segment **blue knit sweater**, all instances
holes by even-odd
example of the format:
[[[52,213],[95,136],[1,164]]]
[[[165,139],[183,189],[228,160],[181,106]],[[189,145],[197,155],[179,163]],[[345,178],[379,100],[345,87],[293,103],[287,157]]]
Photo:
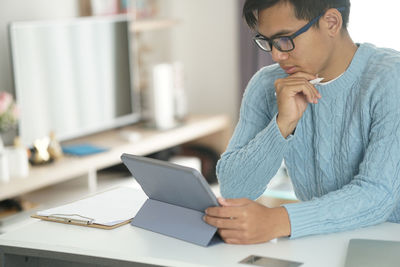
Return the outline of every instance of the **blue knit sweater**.
[[[353,229],[373,225],[387,221],[400,222],[400,53],[390,49],[377,48],[370,44],[361,44],[358,49],[350,65],[343,75],[331,83],[316,86],[322,96],[318,104],[309,104],[298,124],[294,134],[285,139],[281,134],[276,122],[277,104],[275,95],[274,80],[288,76],[277,64],[263,68],[252,78],[245,92],[240,111],[240,119],[227,149],[216,166],[222,195],[226,198],[244,198],[256,199],[264,192],[269,181],[276,173],[284,158],[296,195],[301,202],[284,205],[288,212],[291,225],[291,237],[295,238],[307,235],[328,233]]]

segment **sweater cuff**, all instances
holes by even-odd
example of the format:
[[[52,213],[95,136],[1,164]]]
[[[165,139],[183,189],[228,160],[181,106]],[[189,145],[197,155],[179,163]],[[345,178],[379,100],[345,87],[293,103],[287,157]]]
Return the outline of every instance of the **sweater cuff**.
[[[285,207],[288,213],[291,227],[291,234],[290,238],[293,239],[309,235],[320,234],[320,228],[318,220],[319,216],[318,215],[318,203],[311,201],[306,201],[308,202],[303,202],[287,204],[281,205]]]
[[[278,114],[279,113],[275,114],[271,122],[273,125],[273,126],[271,130],[273,134],[277,137],[282,140],[289,141],[295,136],[292,134],[291,134],[286,138],[284,138],[281,132],[277,123],[277,118]]]

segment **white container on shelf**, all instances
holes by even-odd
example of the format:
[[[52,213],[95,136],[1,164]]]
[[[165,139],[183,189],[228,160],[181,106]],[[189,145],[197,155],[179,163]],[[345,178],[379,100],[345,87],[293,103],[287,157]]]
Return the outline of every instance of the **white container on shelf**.
[[[12,178],[24,178],[28,176],[29,172],[29,168],[27,152],[22,148],[8,147],[5,149],[5,153],[8,160],[8,164],[9,176]]]
[[[9,167],[7,155],[4,149],[1,149],[0,152],[0,183],[5,183],[9,182],[10,178]]]
[[[176,119],[180,120],[184,119],[188,112],[187,102],[187,98],[185,90],[184,79],[184,67],[182,63],[180,62],[174,62],[173,64],[174,80],[174,97],[175,115]]]
[[[165,63],[153,66],[152,71],[152,76],[150,90],[149,95],[149,99],[150,117],[154,124],[157,129],[164,130],[172,128],[176,126],[175,116],[174,99],[174,80],[173,65]]]

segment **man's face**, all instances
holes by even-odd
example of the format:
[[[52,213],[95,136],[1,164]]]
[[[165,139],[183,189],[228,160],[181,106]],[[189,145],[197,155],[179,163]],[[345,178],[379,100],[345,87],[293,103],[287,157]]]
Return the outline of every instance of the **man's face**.
[[[324,73],[322,73],[326,67],[331,49],[329,39],[323,34],[321,29],[311,27],[311,28],[294,39],[295,49],[289,52],[281,52],[273,46],[271,53],[273,60],[280,64],[281,68],[285,70],[289,75],[301,71],[315,75]],[[304,20],[299,20],[295,17],[293,5],[286,3],[278,3],[272,7],[259,12],[258,21],[258,32],[268,38],[279,36],[288,36],[294,33],[309,22]]]

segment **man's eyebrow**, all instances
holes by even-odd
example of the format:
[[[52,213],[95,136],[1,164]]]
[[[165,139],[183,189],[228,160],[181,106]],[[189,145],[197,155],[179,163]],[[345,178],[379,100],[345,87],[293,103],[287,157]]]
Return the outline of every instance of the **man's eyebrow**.
[[[282,30],[269,37],[268,37],[264,35],[259,32],[257,33],[264,37],[268,39],[272,39],[279,36],[286,35],[292,32],[293,31],[287,30]]]

